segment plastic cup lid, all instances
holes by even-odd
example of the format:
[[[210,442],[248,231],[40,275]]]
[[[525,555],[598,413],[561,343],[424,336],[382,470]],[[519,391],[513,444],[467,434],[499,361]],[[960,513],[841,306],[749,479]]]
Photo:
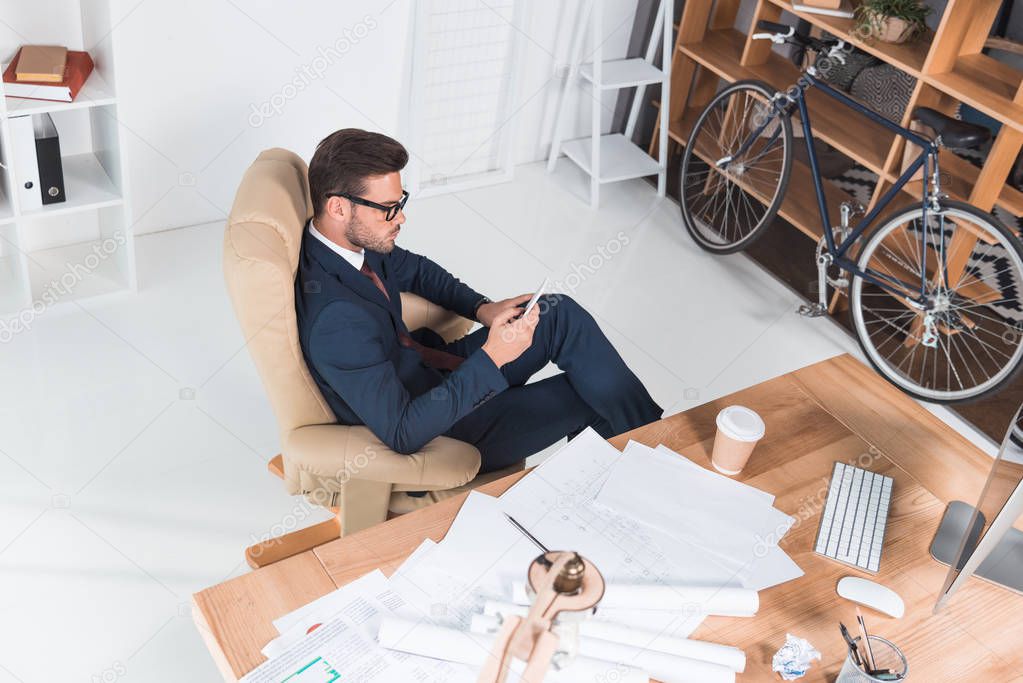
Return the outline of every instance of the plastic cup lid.
[[[757,441],[765,435],[765,424],[761,417],[753,410],[743,406],[727,406],[719,412],[716,419],[717,427],[728,437],[741,441]]]

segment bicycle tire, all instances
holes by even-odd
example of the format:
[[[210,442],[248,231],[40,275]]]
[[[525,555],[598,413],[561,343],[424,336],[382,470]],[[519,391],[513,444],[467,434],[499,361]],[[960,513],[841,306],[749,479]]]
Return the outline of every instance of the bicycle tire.
[[[1002,376],[989,385],[982,385],[975,390],[958,392],[938,392],[896,375],[880,357],[874,345],[865,339],[869,339],[863,314],[862,288],[864,281],[861,276],[853,274],[849,289],[850,299],[850,311],[855,335],[860,346],[871,365],[881,376],[907,394],[921,400],[943,404],[960,404],[972,402],[996,393],[1017,378],[1023,367],[1023,344]],[[1000,244],[1013,251],[1023,275],[1023,247],[1017,237],[994,216],[966,203],[952,200],[943,200],[939,203],[943,210],[967,214],[980,225],[985,224],[1001,237]],[[888,232],[906,223],[907,219],[921,213],[921,206],[916,205],[891,213],[868,237],[859,251],[857,264],[861,270],[866,270],[870,257]]]
[[[782,128],[783,153],[782,166],[776,189],[759,222],[743,238],[733,241],[712,241],[703,234],[692,213],[693,207],[687,197],[687,185],[695,180],[695,168],[697,163],[708,164],[696,151],[698,137],[708,123],[710,116],[725,99],[743,91],[751,91],[768,101],[778,92],[766,83],[756,80],[741,80],[733,83],[723,89],[710,101],[699,115],[686,144],[681,163],[680,182],[680,207],[684,224],[688,233],[701,248],[714,254],[730,254],[746,249],[762,236],[777,214],[786,193],[790,177],[793,152],[793,136],[790,116],[779,117]],[[753,200],[766,204],[754,195]],[[746,192],[737,184],[733,183],[741,191]]]

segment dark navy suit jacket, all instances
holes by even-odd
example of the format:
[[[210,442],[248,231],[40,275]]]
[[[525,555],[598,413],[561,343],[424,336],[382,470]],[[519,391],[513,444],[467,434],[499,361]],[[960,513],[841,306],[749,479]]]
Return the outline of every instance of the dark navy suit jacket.
[[[368,426],[381,441],[399,453],[414,453],[482,403],[509,386],[504,376],[482,349],[474,352],[453,372],[445,373],[425,365],[416,350],[400,345],[399,334],[409,334],[401,318],[400,291],[413,292],[444,308],[471,319],[482,296],[429,259],[397,247],[385,255],[365,250],[366,261],[382,280],[390,296],[389,301],[365,275],[309,233],[307,224],[303,237],[295,287],[297,319],[301,347],[312,375],[340,424]]]

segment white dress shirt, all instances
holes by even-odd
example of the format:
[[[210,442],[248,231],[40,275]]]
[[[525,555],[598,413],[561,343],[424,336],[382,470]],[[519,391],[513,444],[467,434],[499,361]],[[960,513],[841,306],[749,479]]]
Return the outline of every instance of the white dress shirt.
[[[354,251],[344,248],[330,240],[316,229],[311,219],[309,230],[311,235],[320,241],[333,251],[341,256],[353,266],[357,270],[361,270],[365,257],[364,250]]]

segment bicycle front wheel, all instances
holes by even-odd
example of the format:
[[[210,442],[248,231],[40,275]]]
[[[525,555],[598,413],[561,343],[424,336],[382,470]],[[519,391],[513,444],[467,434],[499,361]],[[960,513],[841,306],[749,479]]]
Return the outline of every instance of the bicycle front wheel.
[[[720,91],[699,115],[684,150],[680,176],[680,206],[685,227],[699,246],[712,253],[725,254],[745,249],[763,234],[777,213],[787,187],[792,156],[793,136],[789,116],[776,114],[771,101],[776,91],[767,84],[757,81],[738,81]]]
[[[880,374],[912,396],[932,402],[947,403],[973,400],[999,390],[1019,373],[1023,349],[1023,253],[1018,239],[992,216],[961,202],[943,201],[939,211],[924,211],[918,206],[900,212],[881,225],[865,243],[858,258],[859,269],[879,279],[904,283],[905,287],[895,287],[904,297],[860,276],[854,276],[850,288],[851,313],[857,337],[868,358]],[[921,308],[910,301],[924,290],[927,303]]]

